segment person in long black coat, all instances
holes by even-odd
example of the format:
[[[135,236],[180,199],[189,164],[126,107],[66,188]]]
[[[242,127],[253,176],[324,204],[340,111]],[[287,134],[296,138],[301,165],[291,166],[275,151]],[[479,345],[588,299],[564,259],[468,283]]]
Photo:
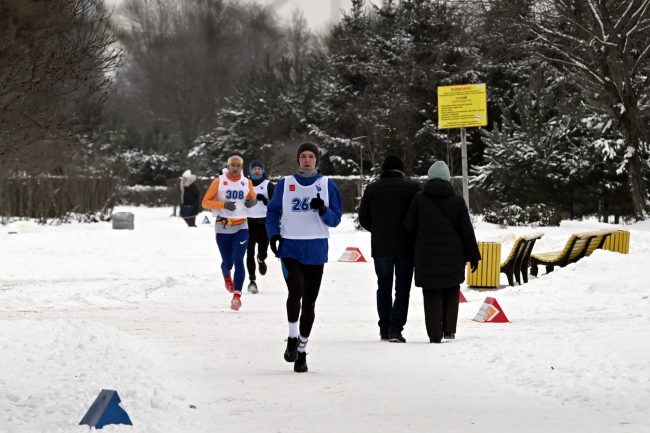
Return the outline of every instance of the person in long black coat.
[[[465,263],[470,262],[472,272],[476,271],[481,258],[467,207],[462,197],[456,195],[450,181],[450,173],[446,163],[437,160],[429,169],[427,181],[422,191],[417,194],[412,201],[404,222],[404,227],[416,237],[414,253],[415,275],[415,285],[423,289],[425,317],[427,332],[431,343],[440,343],[443,337],[447,339],[455,339],[458,311],[460,284],[465,280]]]
[[[406,342],[401,333],[407,320],[410,292],[413,274],[413,236],[407,232],[402,225],[411,201],[420,188],[418,183],[405,177],[403,163],[399,157],[390,154],[382,163],[382,172],[378,181],[371,183],[364,191],[359,210],[359,221],[363,228],[371,232],[371,249],[378,285],[376,296],[381,340],[388,340],[392,342]],[[395,278],[395,300],[393,304],[393,278]]]
[[[195,182],[196,180],[196,175],[193,175],[190,170],[186,170],[180,178],[181,200],[180,215],[189,227],[196,227],[196,217],[200,211],[201,195],[199,190]]]

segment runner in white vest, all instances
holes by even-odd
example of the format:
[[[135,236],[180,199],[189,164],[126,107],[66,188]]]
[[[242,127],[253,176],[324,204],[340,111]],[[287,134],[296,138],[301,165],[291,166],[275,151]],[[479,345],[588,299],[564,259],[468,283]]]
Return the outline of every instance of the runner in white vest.
[[[327,261],[328,249],[329,227],[335,227],[340,223],[342,212],[340,193],[334,181],[321,175],[316,169],[320,155],[318,148],[314,144],[305,143],[298,147],[297,156],[299,167],[295,174],[284,178],[279,181],[268,207],[266,225],[272,251],[281,258],[283,273],[288,287],[287,310],[289,333],[284,357],[287,362],[294,362],[294,372],[308,372],[306,360],[306,347],[315,317],[315,305],[320,289],[324,265]]]
[[[303,186],[296,182],[289,181],[285,181],[283,192],[283,210],[290,210],[287,212],[283,212],[281,219],[281,229],[280,234],[283,239],[325,239],[329,238],[329,228],[323,221],[318,213],[310,207],[312,200],[318,197],[322,200],[325,207],[329,207],[328,187],[327,189],[328,177],[322,176],[311,185],[307,186]]]
[[[247,253],[246,264],[249,278],[248,291],[251,293],[258,293],[259,289],[256,280],[256,264],[259,265],[259,273],[265,276],[267,269],[266,260],[268,253],[269,240],[265,226],[268,200],[272,197],[274,189],[274,184],[268,180],[264,167],[264,165],[261,161],[255,160],[250,163],[249,170],[249,174],[256,196],[257,204],[248,210],[249,239]],[[255,255],[255,250],[257,244],[257,258]]]
[[[227,167],[227,173],[223,173],[214,179],[204,197],[202,204],[204,208],[211,209],[216,217],[215,226],[217,244],[222,258],[221,268],[224,279],[226,290],[234,295],[231,301],[231,308],[238,311],[241,306],[241,292],[245,277],[244,257],[248,241],[247,210],[255,206],[257,202],[252,184],[250,180],[242,176],[243,158],[237,154],[228,158]],[[230,274],[234,265],[235,270],[233,279]]]

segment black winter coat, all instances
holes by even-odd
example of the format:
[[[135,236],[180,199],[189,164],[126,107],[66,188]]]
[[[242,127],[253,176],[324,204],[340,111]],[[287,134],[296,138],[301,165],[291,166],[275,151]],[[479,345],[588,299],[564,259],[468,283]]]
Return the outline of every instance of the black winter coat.
[[[434,178],[426,183],[423,190],[414,197],[404,222],[405,228],[416,236],[414,255],[415,275],[415,285],[427,289],[439,289],[458,285],[465,280],[465,262],[474,262],[480,260],[480,254],[468,210],[462,197],[456,195],[450,182]]]
[[[201,208],[200,206],[201,202],[201,195],[199,190],[195,182],[183,188],[182,201],[181,206],[192,206],[192,214],[187,216],[195,216],[200,212]]]
[[[411,201],[420,188],[418,183],[407,179],[401,171],[389,170],[380,175],[380,179],[370,184],[364,191],[359,210],[359,221],[362,227],[371,233],[371,251],[373,257],[392,256],[409,256],[413,254],[413,236],[404,229],[403,222]]]

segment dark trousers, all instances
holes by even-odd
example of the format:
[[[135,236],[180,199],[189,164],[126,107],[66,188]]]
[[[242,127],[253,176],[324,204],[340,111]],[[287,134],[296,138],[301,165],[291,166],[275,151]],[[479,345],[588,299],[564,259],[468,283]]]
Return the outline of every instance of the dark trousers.
[[[405,256],[398,256],[394,257],[373,257],[375,269],[377,277],[377,308],[379,319],[378,323],[381,333],[396,333],[402,331],[407,320],[411,284],[413,273],[413,261],[411,257]],[[392,296],[394,276],[395,278],[395,299],[394,304]]]
[[[441,341],[443,334],[455,334],[457,321],[458,317],[460,285],[438,289],[431,289],[423,288],[425,320],[426,327],[429,338],[434,341]]]
[[[324,265],[305,265],[292,258],[282,258],[282,268],[288,289],[288,296],[286,304],[288,322],[295,322],[299,321],[299,327],[300,335],[304,337],[309,337],[315,317],[315,304],[318,296],[323,274]]]
[[[246,264],[248,272],[249,278],[252,282],[256,280],[256,267],[255,246],[258,245],[258,250],[257,254],[260,260],[264,261],[267,257],[268,248],[269,244],[269,240],[265,224],[253,223],[249,221],[249,238],[248,242]]]
[[[196,222],[195,224],[196,218],[196,216],[192,216],[188,217],[183,217],[184,220],[188,226],[189,227],[196,227]]]

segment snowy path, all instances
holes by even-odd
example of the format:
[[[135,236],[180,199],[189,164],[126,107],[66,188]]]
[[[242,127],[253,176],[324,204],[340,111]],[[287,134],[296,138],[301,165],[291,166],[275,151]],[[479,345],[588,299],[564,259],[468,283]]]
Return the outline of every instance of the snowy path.
[[[43,227],[24,226],[18,235],[0,235],[0,432],[88,431],[76,425],[101,388],[117,389],[135,427],[112,426],[103,431],[182,432],[332,432],[378,432],[413,431],[482,432],[488,430],[511,432],[650,432],[644,411],[650,396],[650,363],[647,342],[650,335],[647,284],[638,275],[650,258],[650,234],[642,229],[633,233],[633,252],[627,256],[598,251],[587,260],[519,287],[492,292],[513,322],[509,324],[481,324],[471,321],[486,293],[464,291],[470,302],[461,305],[458,340],[440,345],[428,345],[423,319],[421,290],[413,288],[405,345],[377,341],[373,264],[348,264],[335,262],[345,246],[356,245],[369,257],[369,234],[354,231],[349,220],[334,230],[308,356],[310,372],[299,376],[282,358],[286,328],[284,305],[286,291],[276,259],[270,260],[269,274],[260,279],[260,295],[244,294],[242,311],[235,313],[228,310],[229,299],[218,276],[218,254],[209,225],[190,231],[166,209],[136,208],[136,231],[112,231],[108,224]],[[495,238],[506,243],[527,229],[500,230],[484,223],[477,226],[478,238]],[[589,228],[595,223],[570,223],[565,227],[546,229],[545,243],[552,246],[578,227]]]

